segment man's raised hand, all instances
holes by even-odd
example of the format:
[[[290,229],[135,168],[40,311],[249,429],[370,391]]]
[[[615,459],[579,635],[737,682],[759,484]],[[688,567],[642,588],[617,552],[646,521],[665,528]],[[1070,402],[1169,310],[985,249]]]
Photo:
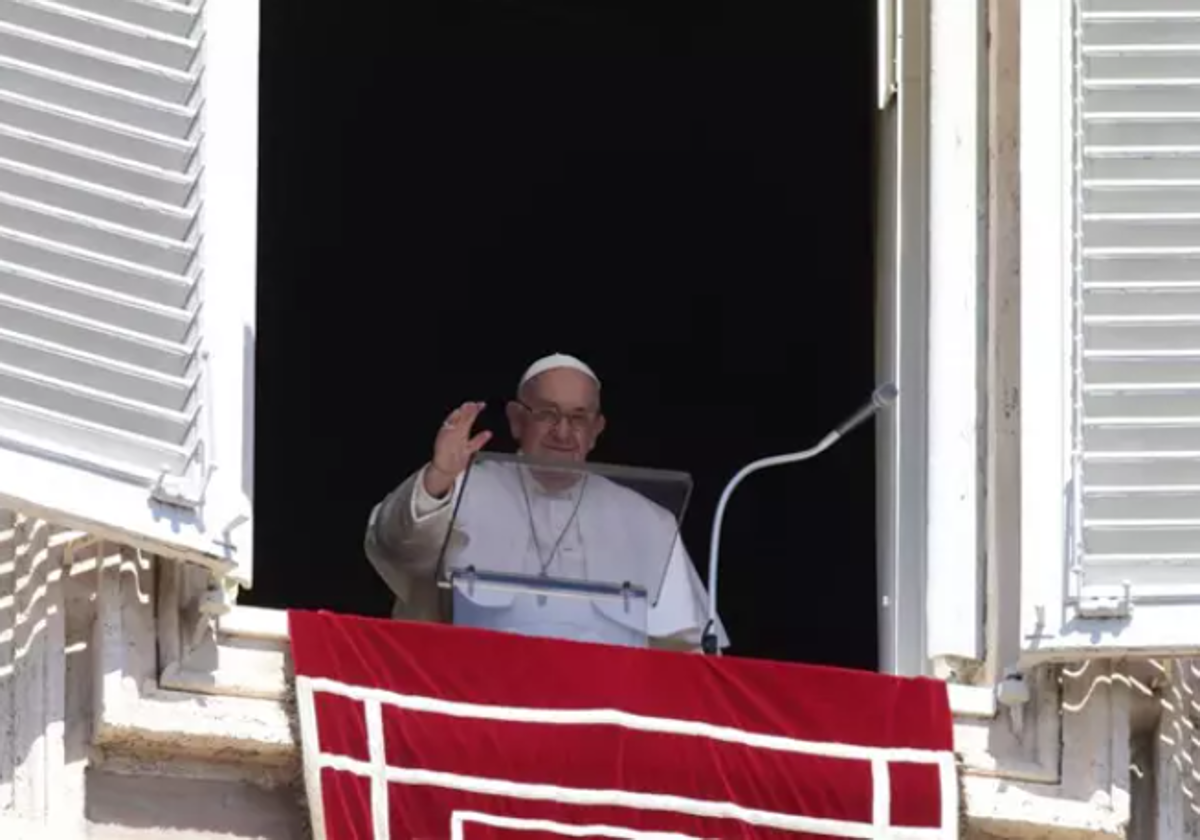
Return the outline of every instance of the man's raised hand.
[[[425,490],[432,496],[439,499],[452,489],[456,480],[467,468],[473,455],[485,446],[492,437],[492,432],[485,430],[472,434],[474,425],[486,404],[479,402],[465,402],[446,417],[435,439],[433,456],[424,478]]]

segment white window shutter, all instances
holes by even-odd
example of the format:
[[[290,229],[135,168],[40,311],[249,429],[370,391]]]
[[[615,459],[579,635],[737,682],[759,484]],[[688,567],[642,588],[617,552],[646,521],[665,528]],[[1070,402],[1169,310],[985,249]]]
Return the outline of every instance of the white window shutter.
[[[0,504],[39,513],[93,533],[210,566],[248,586],[251,575],[251,530],[256,198],[258,2],[237,0],[0,0]]]
[[[1022,496],[1023,625],[1029,657],[1115,652],[1180,652],[1200,650],[1200,56],[1200,0],[1150,6],[1136,0],[1026,1],[1022,8]]]

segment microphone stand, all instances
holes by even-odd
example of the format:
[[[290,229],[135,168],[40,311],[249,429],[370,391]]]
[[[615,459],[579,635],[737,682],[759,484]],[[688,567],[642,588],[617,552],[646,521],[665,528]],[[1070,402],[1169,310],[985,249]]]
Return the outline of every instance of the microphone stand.
[[[877,412],[895,401],[898,391],[894,384],[888,383],[877,388],[872,395],[871,400],[812,447],[802,451],[767,457],[755,461],[741,468],[726,485],[719,500],[714,518],[710,546],[708,580],[708,616],[701,643],[704,654],[720,655],[719,642],[716,630],[717,612],[717,594],[719,563],[719,545],[722,525],[726,507],[733,492],[745,478],[754,473],[767,468],[806,461],[826,451],[855,428],[873,417]]]

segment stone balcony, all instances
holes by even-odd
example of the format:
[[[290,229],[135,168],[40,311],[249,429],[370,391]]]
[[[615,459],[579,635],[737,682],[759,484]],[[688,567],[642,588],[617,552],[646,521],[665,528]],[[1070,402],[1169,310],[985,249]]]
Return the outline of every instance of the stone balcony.
[[[310,836],[289,687],[286,618],[282,611],[233,606],[206,569],[152,557],[32,518],[0,510],[0,835],[4,840],[98,838],[301,838]],[[1030,678],[1028,702],[1009,707],[987,689],[952,686],[956,748],[963,762],[967,836],[1027,838],[1137,837],[1146,840],[1172,840],[1200,834],[1197,816],[1200,669],[1195,662],[1142,660],[1036,671]]]

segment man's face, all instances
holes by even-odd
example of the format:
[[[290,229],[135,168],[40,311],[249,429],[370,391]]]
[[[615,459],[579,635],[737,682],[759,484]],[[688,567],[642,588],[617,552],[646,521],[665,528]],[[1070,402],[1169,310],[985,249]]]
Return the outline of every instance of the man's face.
[[[559,460],[584,461],[592,450],[605,424],[599,403],[599,390],[594,380],[579,371],[563,368],[546,371],[528,382],[517,399],[508,404],[507,413],[512,433],[524,453],[532,457]]]

